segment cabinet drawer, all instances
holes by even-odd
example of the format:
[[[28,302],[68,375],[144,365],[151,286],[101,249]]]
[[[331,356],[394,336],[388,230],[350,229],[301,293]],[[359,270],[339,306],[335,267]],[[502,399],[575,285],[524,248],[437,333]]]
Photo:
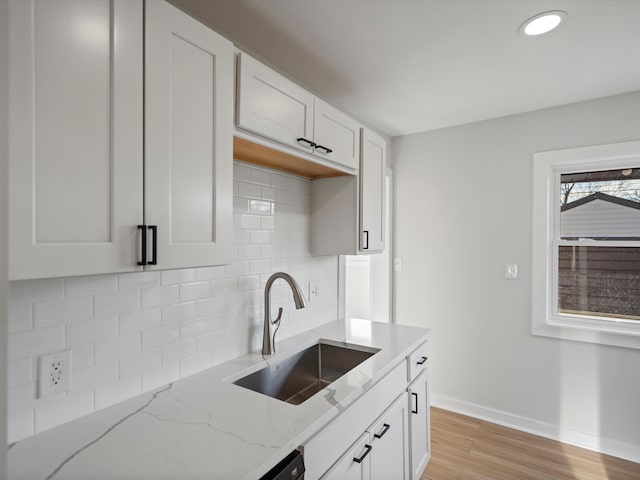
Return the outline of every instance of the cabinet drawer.
[[[319,478],[358,438],[371,424],[371,420],[379,417],[402,392],[406,387],[405,365],[401,362],[391,372],[372,387],[316,435],[303,444],[306,470],[306,475],[310,478]]]
[[[408,381],[411,382],[425,369],[428,363],[428,342],[425,342],[409,355],[407,368],[408,370]]]

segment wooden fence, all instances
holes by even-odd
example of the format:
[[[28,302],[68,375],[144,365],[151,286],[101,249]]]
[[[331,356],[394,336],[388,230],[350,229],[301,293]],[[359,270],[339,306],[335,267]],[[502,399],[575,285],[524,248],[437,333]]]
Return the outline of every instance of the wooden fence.
[[[559,311],[563,312],[602,316],[617,317],[640,321],[640,247],[613,247],[561,246],[559,252]]]

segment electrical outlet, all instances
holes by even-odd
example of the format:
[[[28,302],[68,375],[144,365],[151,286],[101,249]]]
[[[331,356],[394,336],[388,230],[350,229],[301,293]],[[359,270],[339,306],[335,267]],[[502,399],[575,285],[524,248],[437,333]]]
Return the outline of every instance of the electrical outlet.
[[[397,272],[402,272],[402,258],[398,257],[395,257],[394,260],[394,271]]]
[[[38,377],[39,381],[39,398],[45,397],[68,391],[71,387],[71,352],[68,350],[51,354],[40,356],[39,361]]]
[[[308,297],[309,303],[310,303],[320,296],[320,282],[318,281],[313,281],[309,283],[309,299]]]

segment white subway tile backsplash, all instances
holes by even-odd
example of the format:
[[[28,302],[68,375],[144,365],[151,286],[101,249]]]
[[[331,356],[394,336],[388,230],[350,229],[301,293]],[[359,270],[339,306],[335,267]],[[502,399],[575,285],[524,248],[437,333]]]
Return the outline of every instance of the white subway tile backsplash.
[[[8,371],[8,387],[10,388],[31,383],[34,381],[34,366],[33,357],[28,357],[21,359],[9,362]]]
[[[118,360],[109,360],[111,361],[100,362],[93,366],[78,370],[74,370],[72,377],[72,391],[79,392],[90,390],[100,386],[115,382],[119,377],[119,364]]]
[[[147,351],[131,356],[120,358],[120,378],[127,378],[161,366],[162,364],[162,350],[159,348]]]
[[[90,320],[93,316],[93,300],[91,296],[79,297],[53,301],[35,303],[33,313],[34,327],[39,328],[84,320]]]
[[[187,340],[167,345],[162,348],[162,364],[165,365],[181,361],[197,354],[197,339],[193,338]]]
[[[152,288],[148,288],[140,290],[141,300],[141,308],[148,308],[174,304],[178,302],[179,290],[179,286],[176,285],[172,286],[167,286]]]
[[[121,335],[140,331],[160,326],[162,319],[162,312],[160,307],[157,307],[119,315],[119,326]]]
[[[47,353],[52,353],[64,349],[65,345],[65,326],[55,326],[53,327],[41,328],[22,332],[10,333],[8,337],[8,358],[11,360],[22,358],[29,356],[36,356]]]
[[[200,336],[206,333],[211,331],[211,325],[212,325],[210,315],[205,317],[201,317],[190,321],[184,322],[180,324],[180,336],[181,340],[185,340],[191,338]]]
[[[141,375],[136,375],[136,376],[115,382],[95,389],[95,409],[102,409],[122,401],[133,397],[142,393],[142,384]]]
[[[180,330],[179,325],[175,324],[146,330],[142,331],[142,349],[143,351],[163,346],[179,340]]]
[[[8,314],[8,332],[11,333],[33,329],[33,304],[29,303],[25,303],[23,304],[19,304],[9,305]]]
[[[254,184],[270,186],[272,182],[272,176],[269,171],[255,168],[252,168],[250,172],[250,181]]]
[[[90,413],[94,411],[93,396],[95,391],[91,390],[90,391],[76,395],[65,397],[54,402],[35,409],[35,434],[62,424]]]
[[[15,442],[31,436],[33,435],[35,430],[34,417],[34,411],[33,409],[21,412],[12,412],[7,421],[7,435],[11,442]]]
[[[196,280],[199,281],[211,280],[224,278],[224,266],[214,266],[210,267],[203,267],[196,269]]]
[[[139,289],[155,287],[160,285],[160,271],[152,271],[150,272],[137,272],[122,274],[118,275],[118,280],[119,290],[121,291],[133,289],[139,290]]]
[[[139,332],[112,338],[105,340],[95,342],[95,361],[96,363],[119,358],[135,354],[141,352],[141,333]]]
[[[204,282],[200,282],[194,283],[184,284],[180,286],[180,292],[179,296],[180,302],[187,302],[211,297],[211,282],[206,281]]]
[[[81,345],[71,348],[71,357],[72,371],[87,368],[94,364],[94,343],[89,344]]]
[[[111,294],[100,294],[94,296],[94,316],[98,317],[111,315],[119,313],[125,313],[139,310],[140,296],[138,291],[124,291]]]
[[[159,368],[147,371],[142,374],[142,391],[145,392],[164,386],[173,382],[180,378],[180,366],[179,362],[175,362],[163,366]]]
[[[116,315],[111,317],[98,318],[90,320],[71,323],[66,325],[66,345],[69,347],[97,341],[115,337],[118,335],[118,319]]]
[[[224,312],[226,303],[224,298],[220,297],[215,297],[211,298],[208,298],[197,302],[196,314],[192,318],[196,316],[204,316],[209,314],[213,314],[217,313]]]
[[[178,379],[260,348],[262,336],[264,286],[271,273],[287,270],[304,288],[310,280],[320,281],[323,295],[306,309],[295,312],[289,289],[281,281],[272,293],[272,312],[284,306],[283,325],[277,336],[281,339],[335,319],[337,312],[337,256],[310,257],[309,250],[310,208],[310,182],[302,178],[234,161],[234,262],[230,265],[81,277],[11,282],[9,317],[9,441],[14,442],[35,433],[128,398],[166,385]],[[68,392],[41,399],[37,398],[36,364],[38,356],[67,349],[72,351],[72,389]]]
[[[196,317],[196,301],[185,303],[183,303],[162,307],[162,324],[165,325],[193,319]]]
[[[64,293],[65,297],[94,295],[101,293],[113,293],[117,291],[118,287],[118,281],[117,276],[111,275],[100,275],[97,276],[73,277],[64,279]]]
[[[179,269],[177,270],[168,270],[160,272],[161,274],[161,284],[164,285],[179,285],[179,284],[195,282],[196,278],[196,269]]]
[[[210,367],[211,365],[210,358],[210,354],[211,353],[207,352],[185,360],[180,362],[180,374],[182,377],[191,375],[197,373]]]

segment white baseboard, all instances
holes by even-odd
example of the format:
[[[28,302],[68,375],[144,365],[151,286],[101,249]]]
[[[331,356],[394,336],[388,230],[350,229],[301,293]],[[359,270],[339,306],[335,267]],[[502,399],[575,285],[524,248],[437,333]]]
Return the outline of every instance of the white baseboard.
[[[458,413],[543,437],[584,448],[601,453],[625,459],[633,462],[640,463],[640,446],[601,438],[587,433],[571,430],[547,423],[509,413],[441,395],[431,392],[431,405],[440,408]]]

